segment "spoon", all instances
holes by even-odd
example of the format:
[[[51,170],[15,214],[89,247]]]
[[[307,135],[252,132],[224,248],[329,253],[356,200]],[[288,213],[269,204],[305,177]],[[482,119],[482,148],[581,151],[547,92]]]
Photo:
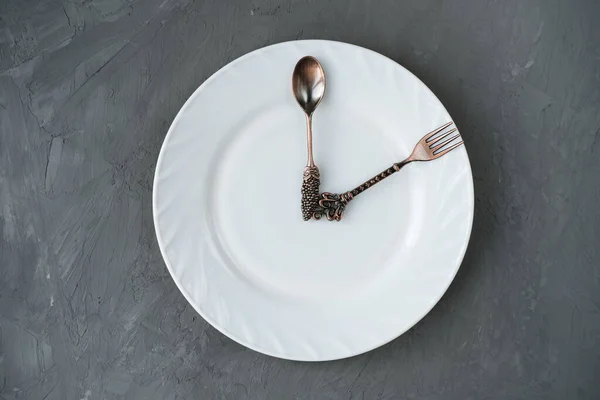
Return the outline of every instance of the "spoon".
[[[310,56],[305,56],[299,60],[294,69],[292,79],[292,88],[296,100],[305,113],[307,126],[307,139],[308,161],[303,173],[303,180],[301,190],[301,207],[304,221],[310,220],[318,207],[319,197],[320,173],[314,162],[312,147],[312,115],[322,99],[325,91],[325,75],[322,67],[318,60]]]

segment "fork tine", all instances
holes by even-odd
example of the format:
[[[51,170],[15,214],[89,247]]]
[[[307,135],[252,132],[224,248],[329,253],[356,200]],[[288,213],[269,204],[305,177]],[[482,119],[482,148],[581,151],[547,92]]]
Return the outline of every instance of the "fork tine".
[[[441,157],[451,151],[457,147],[461,146],[464,142],[465,141],[461,141],[453,145],[448,148],[441,151],[439,153],[435,154],[435,158]]]
[[[438,128],[427,134],[426,134],[424,138],[427,139],[431,138],[434,135],[438,133],[449,126],[453,124],[453,121],[451,121],[443,125]]]
[[[457,129],[455,128],[448,131],[448,132],[434,138],[429,142],[428,143],[430,148],[431,148],[437,143],[441,140],[453,133],[457,131]]]
[[[444,146],[448,144],[460,136],[459,134],[456,135],[432,147],[432,151],[435,152],[435,151],[440,149]]]

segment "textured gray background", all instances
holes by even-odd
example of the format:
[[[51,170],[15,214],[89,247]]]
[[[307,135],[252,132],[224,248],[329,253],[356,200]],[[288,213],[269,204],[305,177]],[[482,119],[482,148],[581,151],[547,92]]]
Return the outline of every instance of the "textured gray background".
[[[0,399],[7,399],[450,399],[600,399],[600,333],[600,221],[600,2],[543,0],[513,1],[278,1],[100,0],[24,1],[0,0]],[[216,332],[189,307],[166,271],[155,240],[151,215],[151,180],[160,145],[173,118],[188,96],[218,68],[247,52],[269,44],[299,38],[324,38],[351,42],[381,52],[409,68],[441,98],[461,128],[471,157],[476,189],[475,225],[469,249],[456,281],[435,309],[411,331],[384,347],[351,359],[325,363],[300,363],[274,359],[246,349]]]

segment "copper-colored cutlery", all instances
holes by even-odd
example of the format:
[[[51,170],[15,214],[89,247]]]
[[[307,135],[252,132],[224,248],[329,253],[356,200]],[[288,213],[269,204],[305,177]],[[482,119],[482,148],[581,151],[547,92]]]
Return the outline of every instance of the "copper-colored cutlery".
[[[299,60],[293,72],[292,87],[294,95],[298,103],[305,113],[307,125],[307,139],[308,161],[303,173],[303,180],[301,190],[302,197],[301,202],[301,207],[304,220],[309,220],[316,210],[319,197],[320,174],[318,168],[315,164],[313,159],[312,144],[312,115],[323,97],[325,89],[325,75],[322,66],[314,57],[306,56]]]
[[[320,194],[320,197],[313,213],[313,218],[318,220],[324,217],[331,221],[340,221],[343,215],[346,205],[358,195],[399,170],[410,163],[420,161],[430,161],[438,158],[444,155],[463,144],[463,140],[446,147],[446,146],[459,137],[459,134],[454,135],[447,139],[448,136],[456,132],[456,128],[448,129],[454,122],[449,122],[427,134],[417,143],[409,157],[402,161],[394,164],[387,169],[352,190],[339,194],[334,194],[326,192]]]
[[[340,221],[348,203],[361,193],[401,169],[408,164],[414,162],[432,161],[444,155],[463,144],[463,141],[453,142],[461,136],[459,134],[451,135],[458,130],[452,127],[453,122],[451,121],[437,128],[423,136],[416,145],[410,155],[404,160],[394,164],[387,169],[352,190],[339,194],[324,192],[319,195],[320,176],[319,171],[314,162],[312,154],[312,114],[324,96],[325,84],[325,76],[321,64],[313,57],[307,56],[299,60],[294,70],[292,84],[294,95],[298,103],[305,112],[307,121],[307,135],[308,161],[303,175],[301,207],[304,220],[314,219],[318,220],[324,217],[331,221]]]

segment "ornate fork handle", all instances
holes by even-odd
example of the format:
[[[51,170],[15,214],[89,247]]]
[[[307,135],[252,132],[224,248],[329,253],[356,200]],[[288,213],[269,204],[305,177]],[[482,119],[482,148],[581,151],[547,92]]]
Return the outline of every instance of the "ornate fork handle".
[[[398,171],[412,160],[406,160],[399,163],[395,163],[390,167],[352,190],[339,194],[334,194],[327,192],[321,193],[316,210],[313,213],[313,218],[318,220],[324,217],[331,221],[340,221],[343,215],[346,205],[357,196],[369,188]]]

